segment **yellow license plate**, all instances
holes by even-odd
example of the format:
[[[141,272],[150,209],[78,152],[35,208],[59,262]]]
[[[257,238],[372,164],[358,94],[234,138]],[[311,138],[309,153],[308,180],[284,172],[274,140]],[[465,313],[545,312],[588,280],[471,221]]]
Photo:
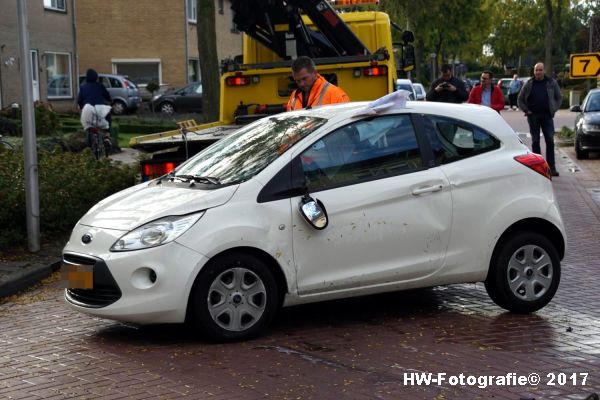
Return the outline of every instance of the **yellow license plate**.
[[[93,289],[93,266],[89,265],[85,265],[66,263],[63,262],[61,269],[62,280],[67,288],[80,289]]]

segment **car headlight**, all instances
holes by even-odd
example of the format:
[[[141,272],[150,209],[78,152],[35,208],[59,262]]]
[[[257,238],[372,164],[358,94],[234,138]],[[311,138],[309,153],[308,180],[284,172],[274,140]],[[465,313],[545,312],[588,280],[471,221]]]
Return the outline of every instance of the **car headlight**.
[[[586,131],[600,131],[600,125],[596,124],[584,123],[582,126],[583,130]]]
[[[162,95],[158,94],[160,95],[156,95],[152,97],[151,101],[154,102],[159,99]]]
[[[129,232],[116,241],[109,250],[114,252],[129,251],[143,249],[159,246],[171,242],[180,236],[202,217],[204,211],[183,216],[170,216],[153,221],[139,227]]]

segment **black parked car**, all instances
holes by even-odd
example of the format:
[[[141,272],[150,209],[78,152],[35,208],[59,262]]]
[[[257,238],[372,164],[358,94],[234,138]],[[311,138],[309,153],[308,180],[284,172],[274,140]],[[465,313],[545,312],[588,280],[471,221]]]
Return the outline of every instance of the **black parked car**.
[[[575,123],[575,147],[577,159],[587,159],[589,156],[589,151],[600,151],[600,89],[593,89],[587,95],[580,106],[577,105],[570,108],[571,111],[580,113],[576,116]]]
[[[157,95],[152,99],[151,104],[155,111],[159,111],[165,114],[172,114],[175,112],[193,112],[198,113],[202,111],[202,85],[199,83],[191,83],[184,87],[176,90],[167,92],[161,95]]]

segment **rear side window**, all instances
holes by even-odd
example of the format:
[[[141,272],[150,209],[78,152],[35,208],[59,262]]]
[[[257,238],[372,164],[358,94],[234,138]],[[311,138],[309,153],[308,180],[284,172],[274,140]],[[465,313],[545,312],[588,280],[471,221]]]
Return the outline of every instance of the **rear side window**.
[[[423,115],[423,126],[426,133],[430,140],[435,158],[438,164],[445,164],[491,151],[499,148],[501,142],[490,133],[481,128],[463,121],[458,120],[451,118],[429,115]]]
[[[112,77],[109,77],[110,86],[114,88],[122,88],[123,86],[120,80],[117,79]]]
[[[108,78],[109,77],[101,76],[99,78],[100,83],[102,83],[106,88],[110,88],[111,86],[110,82]]]
[[[360,121],[340,128],[314,143],[311,147],[302,153],[300,157],[305,179],[309,190],[313,191],[324,190],[329,188],[348,185],[413,172],[422,169],[423,164],[420,151],[410,116],[406,115],[395,115]]]

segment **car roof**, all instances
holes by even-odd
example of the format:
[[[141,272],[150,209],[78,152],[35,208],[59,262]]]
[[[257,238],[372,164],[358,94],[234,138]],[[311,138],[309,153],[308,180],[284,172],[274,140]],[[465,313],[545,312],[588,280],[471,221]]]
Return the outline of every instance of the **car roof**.
[[[489,107],[467,103],[459,104],[436,102],[406,101],[406,108],[395,108],[383,111],[377,114],[379,116],[404,113],[431,114],[450,118],[454,118],[477,125],[489,130],[493,130],[494,134],[501,136],[509,135],[514,135],[514,132],[502,117],[494,110]],[[357,112],[367,107],[372,102],[351,102],[320,106],[307,110],[300,110],[291,112],[302,115],[309,115],[328,119],[330,123],[335,125],[360,119],[354,116]]]

